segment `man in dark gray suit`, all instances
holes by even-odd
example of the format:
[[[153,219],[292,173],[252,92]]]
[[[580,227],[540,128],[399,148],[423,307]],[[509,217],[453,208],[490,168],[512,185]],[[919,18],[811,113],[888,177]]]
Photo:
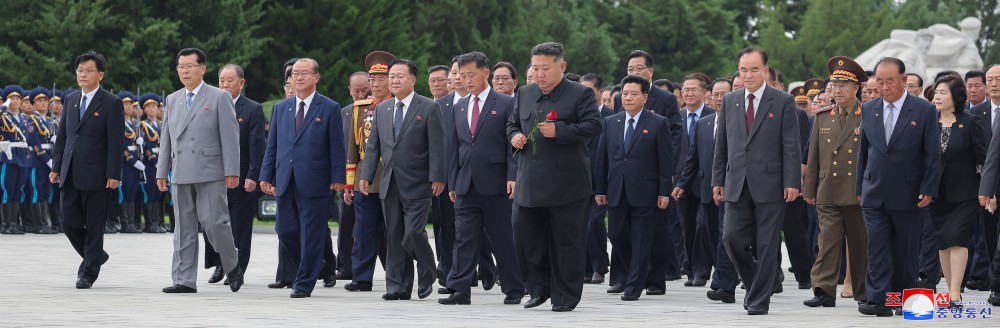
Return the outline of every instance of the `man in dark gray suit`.
[[[751,316],[767,314],[777,272],[777,247],[780,247],[780,232],[786,204],[799,196],[801,173],[801,156],[798,121],[792,96],[765,85],[765,79],[768,73],[767,52],[751,47],[743,50],[738,54],[739,71],[745,87],[725,96],[720,110],[713,170],[713,198],[726,202],[723,242],[747,290],[743,305]],[[757,259],[749,252],[752,245],[756,247]]]
[[[417,261],[418,295],[421,299],[430,296],[435,275],[434,253],[429,244],[425,229],[432,197],[439,195],[444,189],[446,177],[444,128],[440,106],[431,99],[416,94],[413,89],[416,80],[417,68],[413,62],[405,59],[395,59],[390,63],[389,77],[390,89],[395,96],[392,100],[381,103],[378,107],[366,150],[367,156],[374,158],[380,157],[383,165],[382,178],[379,193],[382,200],[388,247],[388,260],[386,266],[386,292],[382,298],[386,300],[410,300],[413,287],[413,260]],[[378,161],[364,161],[359,182],[361,191],[367,195],[369,181],[374,179]]]
[[[593,194],[587,142],[601,133],[603,125],[593,90],[564,78],[566,64],[562,44],[547,42],[535,46],[531,51],[535,83],[522,87],[515,103],[516,111],[507,121],[507,136],[520,155],[514,197],[513,217],[514,239],[519,263],[532,297],[524,306],[528,308],[539,306],[552,297],[552,310],[559,312],[572,311],[580,301],[583,287],[583,277],[586,263],[589,202]]]

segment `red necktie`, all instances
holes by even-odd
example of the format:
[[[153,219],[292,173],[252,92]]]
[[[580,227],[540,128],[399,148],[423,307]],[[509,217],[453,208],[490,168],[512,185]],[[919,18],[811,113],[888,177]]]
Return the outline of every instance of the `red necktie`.
[[[480,114],[480,109],[478,104],[479,100],[478,96],[475,96],[473,102],[474,100],[474,103],[472,111],[472,120],[470,126],[470,131],[473,136],[475,135],[476,129]]]
[[[748,103],[746,115],[746,122],[748,135],[750,133],[754,120],[754,114],[755,110],[754,103],[754,98],[755,98],[754,94],[749,94],[747,98],[748,98]]]

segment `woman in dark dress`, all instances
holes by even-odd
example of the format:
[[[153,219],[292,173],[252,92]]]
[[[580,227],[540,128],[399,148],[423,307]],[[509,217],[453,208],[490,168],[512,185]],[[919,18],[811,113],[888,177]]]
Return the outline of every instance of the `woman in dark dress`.
[[[968,247],[972,233],[972,225],[976,223],[980,209],[977,196],[980,177],[977,168],[983,165],[987,149],[987,143],[982,125],[978,116],[965,112],[963,106],[967,100],[964,83],[961,79],[946,75],[935,82],[933,102],[939,112],[939,122],[941,126],[941,179],[938,196],[931,208],[931,217],[937,233],[939,253],[942,270],[948,285],[949,295],[952,301],[951,307],[959,306],[955,302],[961,300],[961,287],[968,259]]]

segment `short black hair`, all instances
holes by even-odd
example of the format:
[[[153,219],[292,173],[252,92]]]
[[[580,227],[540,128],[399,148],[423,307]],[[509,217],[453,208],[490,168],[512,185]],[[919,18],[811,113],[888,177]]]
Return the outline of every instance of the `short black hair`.
[[[430,67],[428,70],[428,75],[438,71],[443,71],[447,74],[450,70],[450,68],[444,65],[437,65]]]
[[[673,82],[667,79],[659,79],[652,82],[653,86],[660,87],[667,87],[668,91],[672,93],[674,92],[675,88]]]
[[[934,82],[941,78],[945,76],[950,75],[954,76],[957,78],[962,79],[962,75],[960,74],[956,71],[952,70],[945,70],[937,73],[934,78]],[[923,85],[922,82],[921,85]]]
[[[626,60],[627,62],[634,58],[639,57],[643,58],[647,67],[653,67],[654,63],[652,55],[647,52],[643,50],[634,50],[627,55]]]
[[[236,64],[226,64],[226,65],[219,69],[219,73],[217,74],[221,75],[222,72],[227,69],[232,69],[236,72],[237,76],[241,79],[245,79],[244,69],[240,66]]]
[[[623,87],[619,84],[612,87],[611,90],[612,94],[616,93],[617,92],[621,92],[622,88]]]
[[[954,108],[955,112],[964,110],[964,107],[967,101],[967,96],[965,83],[961,78],[951,75],[945,75],[935,81],[934,88],[943,83],[947,85],[951,94],[952,100],[954,104]]]
[[[682,84],[689,80],[695,80],[699,82],[699,86],[707,90],[708,88],[708,84],[702,77],[697,74],[690,74],[686,76],[681,80],[681,84]]]
[[[737,62],[744,56],[748,54],[755,53],[760,54],[763,60],[763,65],[768,65],[768,53],[764,50],[759,48],[753,47],[746,47],[739,52],[737,58]]]
[[[409,71],[412,76],[417,76],[417,65],[412,61],[406,59],[398,58],[392,60],[389,64],[390,69],[396,65],[406,65]]]
[[[292,58],[290,59],[284,63],[283,68],[284,71],[288,71],[298,60],[298,58]]]
[[[980,78],[984,85],[986,82],[985,72],[980,70],[970,70],[965,74],[964,79],[967,84],[968,80],[974,78]]]
[[[629,83],[635,83],[640,85],[640,90],[642,94],[648,94],[650,87],[649,81],[642,77],[635,75],[627,75],[621,82],[622,86]]]
[[[570,72],[568,72],[564,74],[565,78],[573,82],[579,83],[581,78],[582,77],[578,74]]]
[[[458,61],[459,66],[463,66],[469,63],[475,63],[477,69],[489,69],[489,58],[483,53],[478,51],[475,51],[459,56]]]
[[[562,60],[564,56],[564,49],[562,44],[554,42],[546,42],[534,46],[531,50],[531,56],[554,56],[556,61]]]
[[[595,87],[599,89],[603,89],[604,87],[604,83],[603,79],[599,74],[595,73],[587,73],[582,76],[580,80],[583,81],[587,81],[592,83]]]
[[[918,81],[918,85],[922,87],[924,86],[924,82],[922,77],[919,75],[915,73],[906,73],[903,75],[916,77]]]
[[[783,74],[778,70],[774,69],[774,68],[769,66],[769,72],[771,79],[781,84],[784,84]]]
[[[74,67],[77,67],[84,62],[89,61],[94,61],[98,72],[104,72],[106,65],[106,61],[105,57],[101,54],[97,53],[93,51],[89,51],[76,57],[74,63]]]
[[[721,77],[714,80],[711,86],[712,89],[714,89],[714,86],[719,83],[725,83],[729,86],[728,88],[731,92],[732,88],[732,81],[727,77]]]
[[[461,55],[457,55],[459,56],[454,56],[451,61],[452,66],[453,65],[457,63],[458,63],[459,59],[460,59]]]
[[[495,71],[499,68],[505,68],[509,70],[511,74],[511,78],[515,80],[517,79],[517,71],[514,66],[510,63],[506,61],[501,61],[497,63],[492,67],[492,70],[495,74]]]
[[[869,77],[875,76],[873,75],[875,74],[873,70],[865,70],[866,75]]]
[[[900,59],[892,57],[883,57],[879,59],[875,66],[875,71],[877,74],[878,67],[884,63],[888,62],[894,64],[898,67],[898,74],[904,74],[906,70],[905,65]]]
[[[206,62],[206,57],[205,53],[201,50],[197,48],[184,48],[178,52],[177,57],[177,63],[179,63],[179,59],[184,56],[189,56],[187,55],[195,54],[197,58],[197,63],[200,65],[204,65]]]

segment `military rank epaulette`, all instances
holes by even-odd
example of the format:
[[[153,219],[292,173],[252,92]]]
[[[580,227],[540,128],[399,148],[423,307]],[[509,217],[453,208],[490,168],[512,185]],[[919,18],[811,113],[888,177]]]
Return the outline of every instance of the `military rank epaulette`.
[[[375,104],[374,100],[370,99],[364,99],[356,101],[354,103],[355,108],[356,107],[363,106]]]
[[[346,183],[345,187],[349,190],[353,190],[356,177],[356,164],[347,164],[346,173]]]
[[[817,114],[829,111],[831,111],[837,106],[832,104],[832,105],[825,106],[818,109],[814,111],[814,114]]]

